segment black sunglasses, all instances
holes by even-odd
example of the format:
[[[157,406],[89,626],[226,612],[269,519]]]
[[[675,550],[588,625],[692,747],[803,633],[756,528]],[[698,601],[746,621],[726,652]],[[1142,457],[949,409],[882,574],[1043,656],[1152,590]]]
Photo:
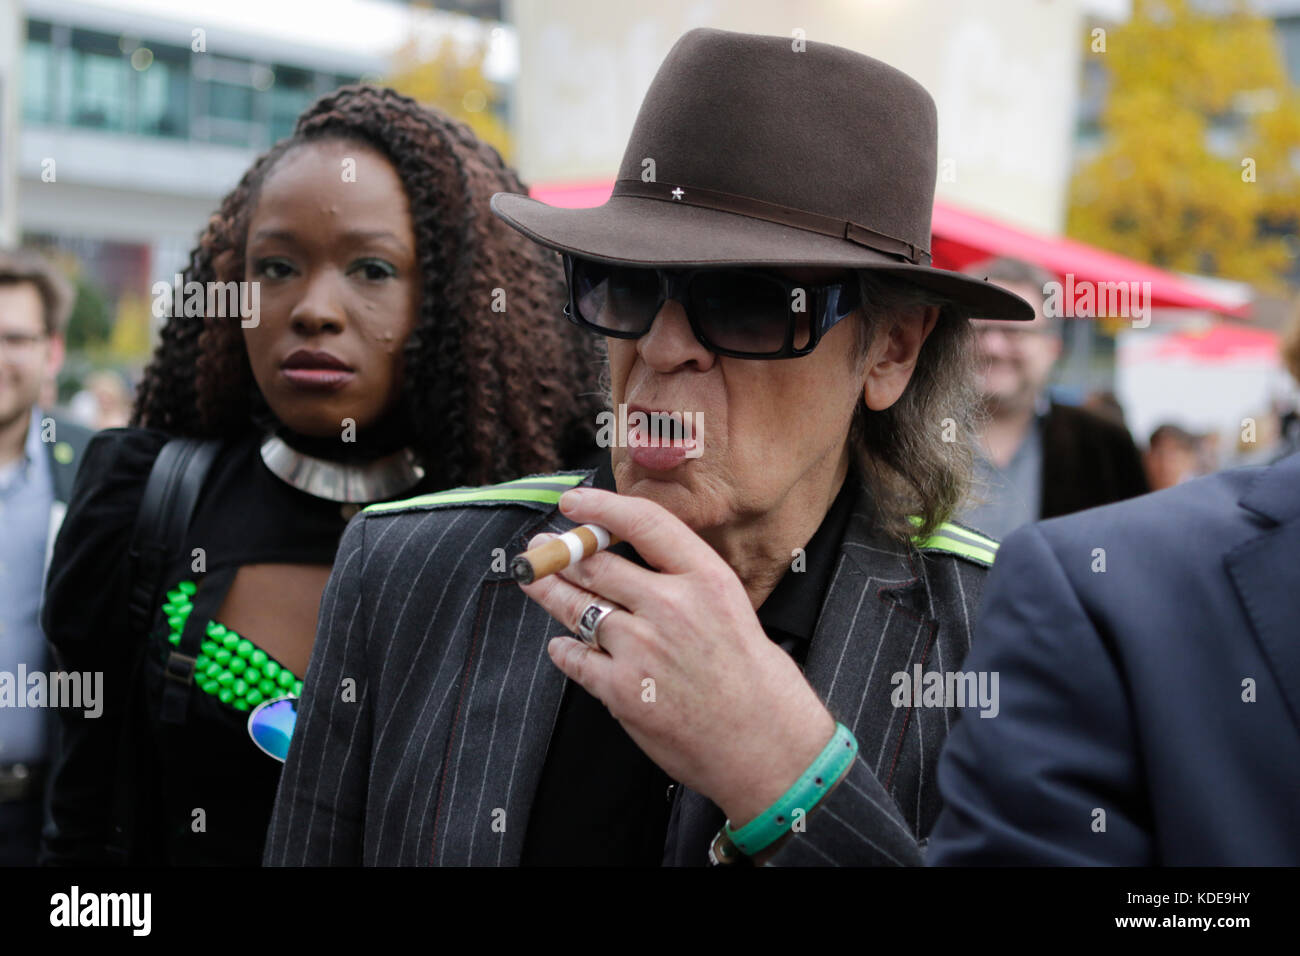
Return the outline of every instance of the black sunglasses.
[[[564,260],[569,300],[563,312],[576,324],[604,335],[632,340],[646,334],[663,305],[670,299],[681,302],[695,336],[704,347],[719,355],[753,359],[793,358],[809,354],[832,327],[852,313],[859,305],[858,283],[853,279],[819,283],[797,282],[763,270],[730,268],[700,268],[680,270],[614,265],[565,254]]]

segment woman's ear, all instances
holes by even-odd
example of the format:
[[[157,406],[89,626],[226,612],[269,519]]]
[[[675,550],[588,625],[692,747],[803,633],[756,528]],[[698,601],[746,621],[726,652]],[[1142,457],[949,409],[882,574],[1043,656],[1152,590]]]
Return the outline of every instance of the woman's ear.
[[[940,311],[939,306],[923,306],[879,324],[869,355],[864,384],[864,399],[868,407],[875,411],[881,411],[891,406],[900,398],[909,382],[922,346],[937,322]]]

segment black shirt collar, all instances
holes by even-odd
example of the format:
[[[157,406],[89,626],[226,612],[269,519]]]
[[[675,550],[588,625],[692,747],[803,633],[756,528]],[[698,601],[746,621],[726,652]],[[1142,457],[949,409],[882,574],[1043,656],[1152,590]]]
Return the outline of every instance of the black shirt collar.
[[[617,493],[617,488],[612,471],[612,467],[608,453],[603,453],[599,459],[592,481],[592,487]]]
[[[811,641],[822,604],[856,497],[857,475],[851,470],[819,527],[803,549],[803,570],[795,571],[793,556],[792,564],[757,611],[757,615],[769,637],[791,650],[785,643],[791,639],[803,646]],[[801,660],[805,647],[800,646],[794,656]]]

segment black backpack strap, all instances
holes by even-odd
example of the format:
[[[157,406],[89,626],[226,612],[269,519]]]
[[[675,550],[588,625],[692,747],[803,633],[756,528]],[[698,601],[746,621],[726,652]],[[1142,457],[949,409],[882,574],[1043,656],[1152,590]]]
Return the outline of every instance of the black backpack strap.
[[[152,468],[133,530],[129,551],[133,567],[133,584],[128,606],[128,618],[133,634],[148,634],[167,582],[163,580],[168,564],[181,548],[207,473],[221,445],[220,441],[177,437],[163,446]]]
[[[180,552],[205,478],[223,443],[214,439],[176,438],[168,441],[159,452],[149,475],[134,526],[128,551],[132,569],[132,586],[128,601],[128,625],[136,646],[129,682],[119,759],[113,815],[114,829],[109,849],[111,857],[124,864],[131,862],[135,809],[132,790],[136,777],[133,716],[153,621],[162,602],[167,568]],[[187,666],[183,656],[174,651],[167,664],[167,676],[183,677],[186,690],[193,673],[194,657],[190,655]]]
[[[197,591],[191,598],[192,608],[182,630],[181,641],[170,651],[166,662],[160,720],[164,724],[179,725],[184,723],[188,715],[191,685],[194,678],[195,664],[205,637],[209,620],[216,616],[218,609],[238,571],[237,567],[225,567],[211,572],[205,572]]]

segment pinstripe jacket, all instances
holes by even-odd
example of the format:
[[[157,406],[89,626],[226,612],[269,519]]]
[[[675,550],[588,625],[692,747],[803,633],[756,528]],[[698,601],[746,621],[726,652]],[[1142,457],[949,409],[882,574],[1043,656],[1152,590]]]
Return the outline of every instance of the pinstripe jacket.
[[[515,555],[537,532],[563,532],[575,526],[557,510],[558,493],[576,484],[590,484],[594,471],[579,471],[532,478],[484,489],[461,489],[367,509],[348,524],[322,601],[316,640],[263,857],[266,865],[515,865],[521,857],[527,823],[567,680],[544,651],[557,625],[545,610],[524,595],[507,573],[505,555]],[[996,543],[952,524],[916,547],[894,543],[874,529],[860,495],[842,540],[805,664],[804,675],[835,717],[855,733],[861,749],[846,778],[808,815],[804,832],[790,834],[770,862],[774,865],[920,864],[925,839],[940,809],[934,767],[958,708],[894,706],[894,674],[958,669],[970,648],[970,627]],[[706,846],[713,832],[697,831],[709,805],[703,796],[678,788],[668,843],[691,848]],[[704,864],[702,851],[666,863]]]

